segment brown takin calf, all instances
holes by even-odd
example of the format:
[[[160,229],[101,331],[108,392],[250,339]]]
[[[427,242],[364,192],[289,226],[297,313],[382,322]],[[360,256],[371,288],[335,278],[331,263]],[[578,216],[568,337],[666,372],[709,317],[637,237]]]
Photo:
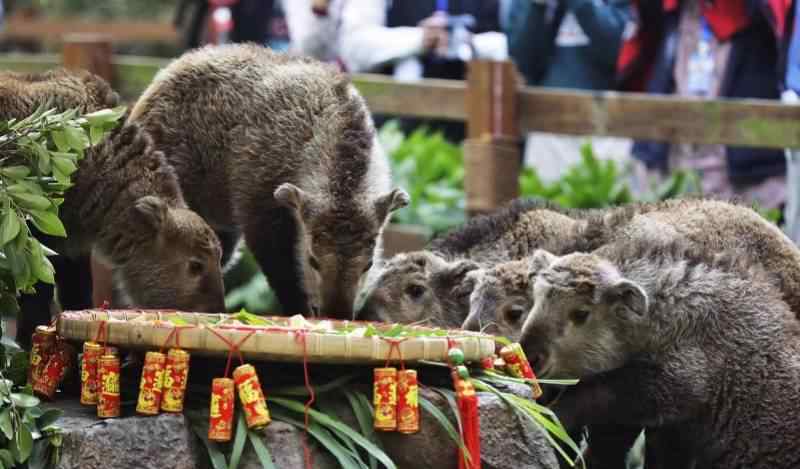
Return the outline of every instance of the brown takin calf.
[[[714,253],[737,249],[750,263],[760,263],[775,276],[776,285],[793,311],[800,313],[800,251],[785,234],[750,208],[730,202],[699,199],[686,199],[652,203],[632,204],[602,212],[596,212],[575,224],[577,231],[563,233],[566,239],[577,238],[582,240],[583,248],[574,250],[590,251],[608,243],[643,238],[654,240],[684,239],[698,248]],[[528,263],[521,261],[511,261],[472,273],[474,285],[470,299],[470,312],[463,325],[466,330],[484,330],[516,340],[527,315],[533,305]]]
[[[373,259],[380,255],[382,231],[392,212],[408,203],[408,195],[400,189],[392,189],[388,162],[376,138],[374,126],[365,103],[347,77],[330,66],[313,60],[277,53],[256,45],[226,45],[189,51],[160,72],[132,110],[130,120],[154,132],[156,145],[175,168],[188,204],[220,234],[227,260],[243,235],[286,313],[312,313],[351,319],[359,281],[372,269]]]
[[[530,255],[537,248],[543,248],[556,252],[570,252],[584,247],[580,239],[564,236],[577,229],[573,217],[581,214],[557,209],[553,205],[539,201],[518,199],[494,213],[477,217],[431,242],[427,250],[400,254],[383,262],[372,278],[368,280],[362,293],[362,303],[357,313],[358,319],[407,323],[426,321],[435,326],[456,328],[461,326],[469,311],[470,295],[473,289],[476,273],[497,263]]]
[[[0,72],[0,120],[21,119],[30,115],[41,105],[60,110],[76,109],[82,114],[105,108],[115,107],[119,102],[119,96],[104,79],[87,71],[69,70],[59,68],[40,73],[30,73]]]
[[[224,292],[221,275],[219,242],[210,227],[196,214],[187,209],[174,171],[161,152],[156,151],[149,136],[136,125],[128,125],[112,131],[109,137],[86,151],[72,179],[73,186],[66,192],[60,215],[68,235],[67,239],[36,235],[62,256],[54,263],[61,304],[65,308],[87,307],[90,299],[73,291],[79,283],[82,289],[90,289],[88,280],[75,283],[75,278],[89,279],[88,262],[73,263],[68,260],[85,259],[92,253],[111,269],[114,289],[113,307],[174,308],[198,311],[219,312],[224,310]],[[62,111],[71,108],[89,112],[117,105],[118,98],[105,81],[90,73],[57,70],[40,74],[0,73],[0,111],[3,119],[23,119],[43,105]],[[49,322],[49,306],[53,293],[51,288],[37,288],[37,295],[22,298],[22,320],[17,337],[26,345],[36,324]]]
[[[671,435],[681,446],[671,448],[687,466],[709,468],[786,469],[800,467],[800,413],[796,402],[800,387],[800,324],[769,275],[732,252],[728,259],[709,260],[709,252],[693,252],[689,243],[627,240],[593,254],[573,253],[559,258],[542,250],[533,255],[535,304],[523,328],[521,342],[542,378],[580,378],[580,383],[566,391],[551,407],[569,430],[586,425],[615,425],[641,427]]]

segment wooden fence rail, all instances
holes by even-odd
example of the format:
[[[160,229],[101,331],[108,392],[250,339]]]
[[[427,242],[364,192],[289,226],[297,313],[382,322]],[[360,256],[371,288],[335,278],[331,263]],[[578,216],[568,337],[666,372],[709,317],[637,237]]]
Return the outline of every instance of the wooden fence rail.
[[[396,81],[386,76],[363,74],[352,77],[373,112],[384,114],[446,119],[466,122],[468,139],[464,142],[466,174],[467,209],[471,214],[488,211],[517,195],[517,179],[520,168],[519,141],[524,132],[533,131],[592,136],[612,136],[672,142],[719,144],[771,148],[800,148],[800,106],[765,100],[708,100],[610,92],[592,92],[535,88],[519,86],[514,66],[507,62],[476,61],[469,64],[469,75],[466,81],[436,80],[427,79],[412,83]],[[112,56],[105,47],[97,45],[112,40],[102,36],[66,38],[63,57],[55,55],[37,56],[17,54],[0,55],[0,69],[32,71],[50,68],[64,63],[88,68],[114,79],[114,85],[123,95],[133,101],[168,60]]]

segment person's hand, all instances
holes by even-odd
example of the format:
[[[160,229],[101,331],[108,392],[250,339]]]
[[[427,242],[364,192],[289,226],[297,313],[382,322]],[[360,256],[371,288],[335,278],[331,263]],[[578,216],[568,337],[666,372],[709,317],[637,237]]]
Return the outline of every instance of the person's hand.
[[[423,30],[423,50],[426,52],[432,52],[438,55],[445,55],[449,46],[449,34],[447,30],[447,14],[438,11],[429,17],[421,21],[419,25]]]

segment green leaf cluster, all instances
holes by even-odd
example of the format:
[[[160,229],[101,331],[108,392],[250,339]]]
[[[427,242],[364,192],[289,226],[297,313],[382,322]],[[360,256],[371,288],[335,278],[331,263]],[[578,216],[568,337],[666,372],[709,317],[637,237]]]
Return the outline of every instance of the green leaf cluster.
[[[21,120],[0,121],[0,316],[12,316],[20,312],[17,300],[20,293],[33,293],[37,282],[54,283],[54,268],[47,256],[57,254],[34,237],[31,225],[43,234],[63,238],[68,235],[58,215],[65,191],[71,186],[71,178],[88,148],[102,140],[117,124],[125,108],[107,109],[80,116],[74,109],[59,113],[43,105],[31,115]],[[51,466],[57,462],[62,435],[55,423],[61,413],[57,410],[42,410],[38,397],[34,397],[29,386],[23,387],[27,377],[28,355],[4,335],[0,344],[0,469],[16,467],[41,468]]]
[[[0,121],[0,309],[0,313],[11,315],[17,312],[16,297],[21,293],[32,293],[37,282],[54,283],[54,269],[47,256],[55,253],[34,238],[30,228],[31,224],[44,234],[63,238],[68,234],[59,218],[59,207],[63,201],[64,193],[71,185],[71,179],[87,148],[99,142],[115,126],[124,113],[124,108],[106,109],[81,116],[74,109],[59,113],[42,105],[30,116],[20,120]]]

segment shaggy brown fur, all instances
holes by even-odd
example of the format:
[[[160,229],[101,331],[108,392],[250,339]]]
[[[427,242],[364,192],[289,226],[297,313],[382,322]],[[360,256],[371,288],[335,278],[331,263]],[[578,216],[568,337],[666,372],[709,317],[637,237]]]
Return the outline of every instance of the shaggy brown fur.
[[[59,68],[40,73],[30,73],[0,72],[0,120],[19,119],[29,116],[40,106],[45,104],[49,107],[64,110],[74,108],[82,113],[91,112],[99,109],[113,107],[119,105],[119,97],[105,80],[86,71],[68,70]]]
[[[733,250],[721,260],[709,261],[713,254],[684,241],[666,242],[639,237],[604,248],[604,258],[595,254],[573,254],[558,258],[544,251],[533,255],[538,269],[535,282],[535,305],[523,329],[521,342],[543,377],[582,379],[552,406],[567,428],[596,424],[636,425],[654,429],[677,429],[693,439],[691,449],[698,467],[741,468],[792,468],[800,465],[800,457],[795,450],[800,444],[800,420],[795,401],[800,388],[800,326],[769,275]]]
[[[154,150],[148,137],[135,125],[127,125],[88,151],[73,179],[74,184],[67,192],[61,209],[61,216],[69,236],[60,247],[65,254],[75,256],[92,252],[112,267],[116,293],[113,303],[116,307],[130,306],[171,308],[212,312],[224,311],[224,295],[220,264],[221,250],[215,234],[199,216],[186,208],[174,170],[166,162],[162,153]]]
[[[154,132],[156,143],[176,169],[187,201],[226,241],[224,258],[229,258],[242,232],[286,313],[321,312],[327,316],[351,317],[357,285],[380,249],[381,232],[391,212],[409,202],[406,194],[399,190],[390,191],[389,166],[376,141],[374,127],[364,102],[343,74],[331,67],[309,59],[279,54],[253,44],[203,48],[183,55],[160,73],[135,106],[129,119]]]
[[[461,326],[465,330],[481,331],[495,335],[505,337],[512,341],[518,340],[524,321],[533,305],[530,291],[530,284],[528,276],[528,259],[522,259],[499,264],[493,267],[474,271],[469,274],[473,281],[473,289],[470,296],[469,313]]]
[[[581,238],[573,238],[566,235],[576,229],[576,221],[566,214],[583,215],[579,212],[557,211],[552,205],[543,202],[518,199],[492,214],[476,217],[463,226],[431,242],[429,250],[395,256],[384,263],[373,278],[369,279],[362,293],[362,304],[357,317],[396,322],[403,322],[427,319],[434,323],[460,327],[469,310],[469,295],[477,277],[473,272],[482,267],[489,267],[499,262],[524,257],[537,248],[545,248],[558,252],[570,252],[582,247]]]
[[[92,250],[112,267],[116,293],[113,306],[163,307],[212,312],[224,311],[224,294],[219,263],[219,244],[210,228],[196,215],[187,210],[174,175],[161,153],[155,152],[149,139],[136,125],[113,131],[110,137],[88,151],[73,176],[74,186],[67,191],[60,215],[68,234],[66,239],[36,234],[63,255],[54,259],[61,306],[68,308],[90,307],[91,292],[80,293],[66,290],[91,289],[88,258]],[[59,69],[38,74],[0,73],[0,114],[2,119],[24,119],[44,103],[62,112],[70,108],[90,112],[117,105],[119,98],[104,80],[87,72]],[[23,318],[18,325],[18,337],[26,344],[35,325],[49,322],[49,307],[53,294],[52,287],[38,286],[36,295],[25,295],[22,299]]]
[[[775,226],[748,207],[734,203],[700,199],[687,199],[652,203],[633,204],[592,214],[577,223],[577,231],[568,237],[583,239],[584,251],[593,250],[605,244],[642,238],[654,240],[684,239],[698,247],[714,253],[738,249],[749,262],[762,264],[775,275],[775,281],[792,309],[800,314],[800,250]],[[463,327],[474,330],[491,325],[503,325],[507,307],[528,305],[525,316],[532,305],[532,292],[526,276],[528,270],[525,264],[513,261],[473,274],[475,288],[471,297],[470,313]]]

